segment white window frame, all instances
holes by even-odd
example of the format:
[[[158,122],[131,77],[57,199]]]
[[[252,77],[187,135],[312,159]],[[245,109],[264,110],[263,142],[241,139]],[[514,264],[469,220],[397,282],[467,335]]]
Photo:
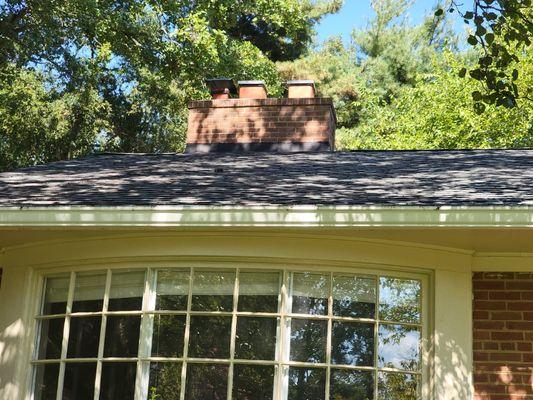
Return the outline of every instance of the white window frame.
[[[374,349],[377,349],[379,323],[386,323],[419,327],[421,331],[420,372],[404,371],[392,368],[379,368],[377,362],[378,352],[374,351],[374,367],[333,365],[334,369],[362,370],[374,371],[374,392],[377,400],[378,372],[401,372],[420,377],[419,398],[428,398],[432,392],[431,372],[433,368],[429,336],[432,324],[431,311],[433,292],[431,274],[425,271],[415,272],[411,269],[366,264],[346,266],[326,265],[279,264],[224,262],[190,262],[133,263],[128,266],[107,267],[98,265],[81,268],[61,268],[50,273],[42,272],[40,292],[35,300],[40,310],[34,317],[34,326],[38,320],[65,317],[61,355],[61,359],[49,360],[37,360],[39,333],[35,327],[33,356],[30,364],[60,363],[56,400],[61,400],[66,362],[97,362],[94,399],[98,400],[103,362],[137,362],[135,400],[145,400],[148,392],[150,361],[182,362],[182,367],[180,400],[185,400],[185,379],[187,362],[191,360],[187,356],[191,315],[214,315],[232,317],[230,359],[204,359],[194,358],[194,363],[229,364],[227,400],[232,400],[232,386],[237,316],[277,317],[276,361],[238,360],[238,364],[272,365],[276,367],[274,383],[274,400],[287,399],[288,387],[288,367],[293,366],[326,368],[326,393],[330,392],[331,364],[332,322],[336,320],[374,323]],[[376,277],[376,317],[371,319],[332,316],[332,287],[334,274]],[[383,276],[404,279],[413,279],[421,282],[420,310],[420,323],[401,323],[393,321],[380,321],[379,316],[379,278]],[[233,269],[236,273],[233,297],[233,312],[191,311],[191,300],[193,284],[192,278],[196,269],[221,270]],[[261,272],[281,271],[283,279],[278,297],[278,313],[258,313],[237,311],[239,284],[239,274],[241,270]],[[289,280],[292,272],[305,272],[329,274],[330,285],[327,316],[303,314],[293,314],[289,312],[292,299]],[[326,355],[326,363],[313,363],[290,361],[290,317],[312,320],[328,320]],[[151,357],[151,341],[143,340],[152,335],[152,320],[146,316],[155,314],[173,315],[186,315],[185,338],[183,357],[177,358]],[[141,316],[141,324],[138,357],[121,358],[115,357],[104,357],[104,345],[107,316]],[[186,311],[155,311],[157,269],[179,269],[190,269],[188,304]],[[112,272],[146,270],[142,309],[138,311],[108,311],[108,306]],[[71,316],[102,316],[97,358],[67,358],[68,338],[70,331],[70,320]],[[77,272],[107,272],[103,307],[103,311],[71,313],[74,294],[75,279]],[[40,315],[45,278],[70,273],[69,292],[65,314]],[[31,371],[30,399],[34,400],[34,375]]]

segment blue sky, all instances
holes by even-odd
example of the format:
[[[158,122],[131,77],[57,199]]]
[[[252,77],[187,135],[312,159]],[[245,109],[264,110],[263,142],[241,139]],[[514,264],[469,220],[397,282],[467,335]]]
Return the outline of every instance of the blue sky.
[[[366,26],[368,20],[372,17],[373,13],[370,0],[346,0],[343,8],[336,14],[330,15],[325,17],[317,28],[317,39],[321,42],[330,36],[335,35],[341,35],[345,43],[349,43],[351,33],[354,27],[363,28]],[[433,0],[416,0],[409,12],[409,19],[412,24],[416,24],[420,22],[425,14],[430,11],[436,2]],[[459,32],[463,30],[462,24],[458,23],[456,28]]]

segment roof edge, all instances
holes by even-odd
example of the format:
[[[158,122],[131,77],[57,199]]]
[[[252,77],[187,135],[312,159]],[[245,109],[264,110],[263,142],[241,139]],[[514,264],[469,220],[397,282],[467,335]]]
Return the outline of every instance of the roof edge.
[[[303,227],[367,227],[371,228],[384,227],[427,227],[472,228],[476,227],[493,228],[533,228],[533,206],[503,207],[469,207],[465,206],[419,207],[333,206],[205,206],[101,207],[75,206],[43,207],[0,207],[0,227],[32,228],[77,227],[270,227]]]

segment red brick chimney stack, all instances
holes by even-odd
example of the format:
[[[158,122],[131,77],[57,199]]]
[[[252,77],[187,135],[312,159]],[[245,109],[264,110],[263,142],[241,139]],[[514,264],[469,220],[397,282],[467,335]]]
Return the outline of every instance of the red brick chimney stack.
[[[315,89],[313,81],[287,81],[288,98],[267,98],[267,90],[264,81],[240,81],[238,85],[239,98],[229,98],[233,92],[233,82],[226,78],[207,80],[212,97],[210,101],[194,101],[189,104],[189,116],[186,152],[192,153],[205,152],[250,151],[273,151],[284,152],[307,151],[334,151],[336,117],[331,98],[315,98]]]

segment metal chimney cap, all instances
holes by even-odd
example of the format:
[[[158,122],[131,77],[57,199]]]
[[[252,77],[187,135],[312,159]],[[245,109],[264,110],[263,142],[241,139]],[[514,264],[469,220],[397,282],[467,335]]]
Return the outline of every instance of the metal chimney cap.
[[[238,81],[238,85],[241,86],[261,86],[265,87],[265,82],[262,80],[245,80],[241,81]]]
[[[229,78],[221,77],[217,78],[210,78],[205,80],[206,85],[208,86],[211,91],[221,91],[225,89],[228,89],[232,94],[236,94],[237,91],[233,79]]]
[[[289,80],[291,81],[287,81],[286,84],[288,86],[307,86],[307,85],[315,87],[314,86],[314,80]]]

